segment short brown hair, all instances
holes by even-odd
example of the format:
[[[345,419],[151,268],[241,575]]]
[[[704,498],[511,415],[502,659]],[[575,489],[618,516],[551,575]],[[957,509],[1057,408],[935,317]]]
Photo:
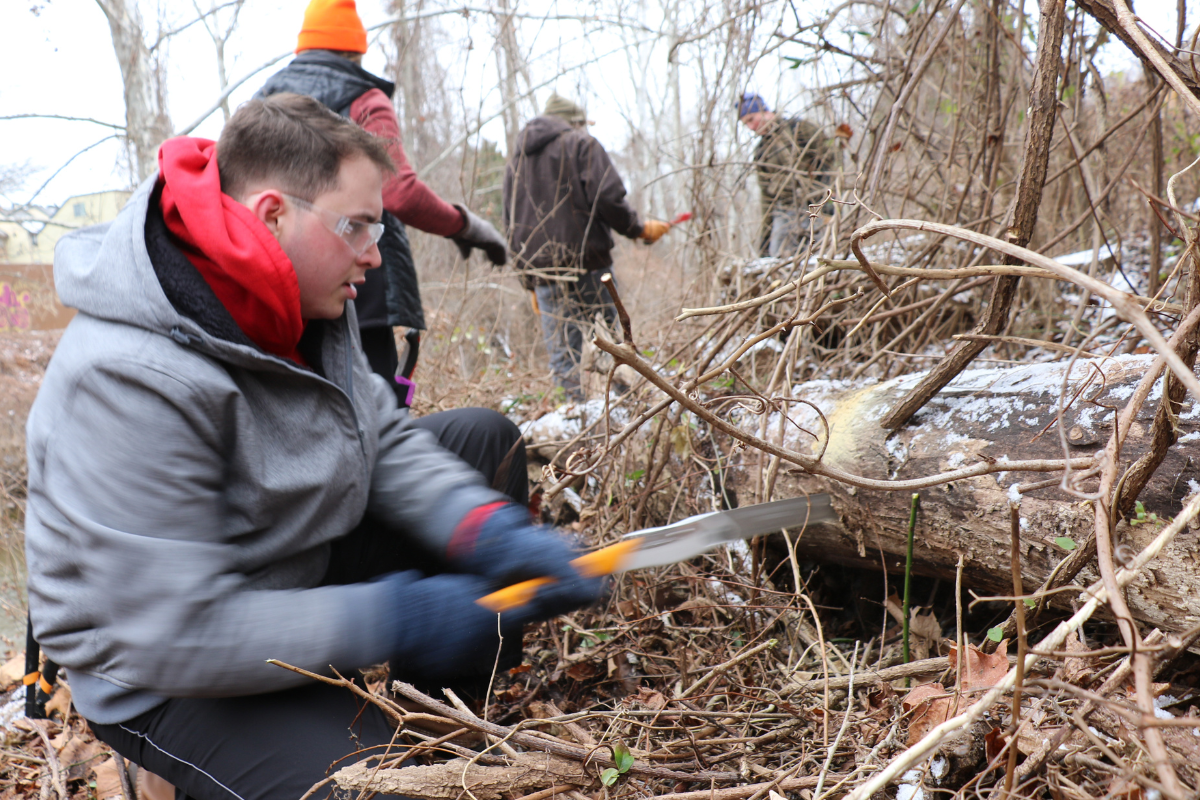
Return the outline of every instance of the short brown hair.
[[[253,99],[240,106],[223,129],[217,144],[217,157],[222,192],[239,198],[249,185],[262,181],[278,181],[280,190],[309,200],[337,187],[341,164],[348,158],[364,156],[386,173],[396,171],[383,140],[372,135],[311,97],[292,93],[278,93],[262,99]]]

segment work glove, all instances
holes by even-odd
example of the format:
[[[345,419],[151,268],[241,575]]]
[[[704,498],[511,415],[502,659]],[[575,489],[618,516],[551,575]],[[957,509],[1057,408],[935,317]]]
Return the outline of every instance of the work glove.
[[[507,244],[503,236],[488,222],[461,205],[454,205],[462,214],[465,221],[463,229],[451,238],[457,246],[463,258],[468,258],[472,248],[478,248],[484,251],[487,257],[494,265],[499,266],[506,264],[508,255]]]
[[[643,227],[643,231],[640,237],[642,241],[648,244],[652,244],[658,241],[670,228],[670,224],[664,221],[655,219],[649,219],[644,222]]]
[[[550,577],[553,583],[539,587],[531,604],[538,607],[530,613],[543,614],[542,620],[596,603],[604,594],[608,585],[608,576],[584,577],[570,562],[580,555],[565,538],[553,530],[531,524],[528,511],[520,505],[512,503],[495,503],[474,509],[457,527],[448,549],[449,563],[456,570],[484,577],[503,587],[534,578]]]
[[[425,578],[418,570],[388,575],[381,579],[393,587],[393,600],[388,618],[391,628],[391,669],[393,674],[413,680],[425,677],[447,680],[478,674],[482,668],[490,669],[495,662],[501,635],[508,641],[521,641],[523,625],[553,618],[558,612],[535,600],[498,615],[475,601],[502,586],[479,575],[461,574],[441,574]]]

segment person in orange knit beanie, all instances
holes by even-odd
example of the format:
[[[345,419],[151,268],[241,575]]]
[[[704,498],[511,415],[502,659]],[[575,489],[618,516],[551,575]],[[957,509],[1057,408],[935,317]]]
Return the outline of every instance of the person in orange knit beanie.
[[[411,405],[413,385],[408,379],[415,367],[415,351],[425,325],[418,282],[404,225],[452,239],[466,259],[473,248],[480,248],[495,266],[507,263],[506,239],[489,223],[462,206],[448,203],[417,177],[404,152],[399,125],[391,99],[395,84],[361,68],[361,59],[367,48],[367,35],[353,0],[311,0],[305,11],[294,60],[268,80],[255,97],[261,98],[284,91],[310,96],[387,142],[389,153],[398,170],[384,184],[385,223],[389,229],[379,244],[384,268],[368,274],[368,280],[355,302],[364,349],[373,370],[390,382],[402,407]],[[401,366],[392,329],[397,326],[408,328],[409,354]]]
[[[354,301],[363,351],[374,373],[381,375],[392,388],[402,409],[411,405],[414,385],[409,379],[415,366],[420,331],[425,328],[418,281],[405,226],[452,239],[466,259],[473,248],[480,248],[494,265],[503,265],[507,259],[506,241],[495,228],[462,205],[448,203],[417,177],[404,152],[398,120],[392,102],[394,84],[363,69],[359,63],[367,47],[367,35],[353,0],[312,0],[306,9],[294,60],[267,81],[256,98],[287,92],[310,96],[384,141],[396,171],[385,179],[383,193],[385,233],[378,243],[383,268],[369,271]],[[422,416],[417,424],[432,432],[443,446],[455,453],[519,503],[528,503],[526,453],[520,430],[508,418],[489,408],[460,408]],[[401,365],[393,327],[407,327],[408,354]]]

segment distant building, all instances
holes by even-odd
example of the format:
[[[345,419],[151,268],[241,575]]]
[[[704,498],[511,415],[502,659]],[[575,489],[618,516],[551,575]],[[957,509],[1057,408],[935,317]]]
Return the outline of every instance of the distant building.
[[[52,272],[54,248],[59,239],[71,230],[109,221],[115,218],[132,193],[124,191],[106,191],[72,197],[56,209],[37,206],[30,206],[7,211],[0,207],[0,333],[9,330],[44,330],[64,327],[74,312],[61,306],[55,292]]]
[[[70,230],[113,220],[132,193],[125,191],[106,191],[71,197],[57,209],[31,206],[7,212],[0,207],[0,264],[52,264],[54,247],[60,237]]]

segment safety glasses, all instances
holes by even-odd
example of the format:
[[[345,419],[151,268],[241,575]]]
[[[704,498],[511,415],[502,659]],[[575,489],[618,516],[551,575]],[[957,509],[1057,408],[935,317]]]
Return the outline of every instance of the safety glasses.
[[[351,219],[320,207],[305,199],[284,193],[284,197],[297,206],[314,214],[320,219],[325,227],[343,239],[354,253],[356,258],[361,256],[371,247],[379,242],[383,235],[385,227],[383,223],[369,223]]]

